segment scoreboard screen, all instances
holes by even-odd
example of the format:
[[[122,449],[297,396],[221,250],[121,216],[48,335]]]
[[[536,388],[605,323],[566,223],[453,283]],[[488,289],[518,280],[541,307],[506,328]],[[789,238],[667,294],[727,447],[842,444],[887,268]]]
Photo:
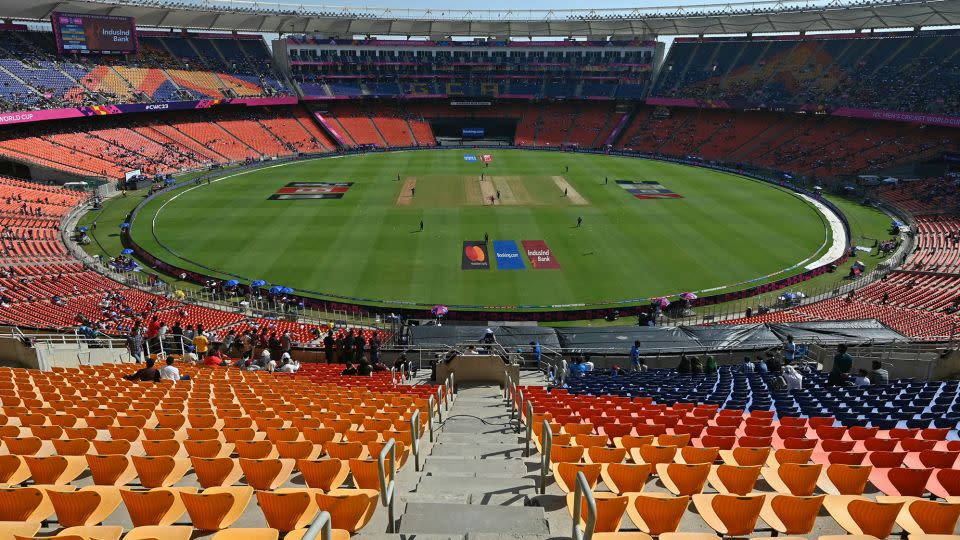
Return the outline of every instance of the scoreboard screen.
[[[55,12],[50,16],[58,50],[63,53],[136,53],[138,46],[135,22],[134,18],[99,15],[59,13]]]

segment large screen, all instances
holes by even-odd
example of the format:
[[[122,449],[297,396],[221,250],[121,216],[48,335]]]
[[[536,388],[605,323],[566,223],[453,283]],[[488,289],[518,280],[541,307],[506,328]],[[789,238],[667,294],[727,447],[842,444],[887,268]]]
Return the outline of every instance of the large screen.
[[[54,12],[51,17],[53,29],[59,52],[88,53],[135,53],[138,47],[135,20],[129,17],[120,17],[101,15],[85,15]]]

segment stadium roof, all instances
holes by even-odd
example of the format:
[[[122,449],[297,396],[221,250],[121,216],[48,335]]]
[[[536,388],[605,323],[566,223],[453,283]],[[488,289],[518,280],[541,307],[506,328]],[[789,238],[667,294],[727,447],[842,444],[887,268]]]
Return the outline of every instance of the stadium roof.
[[[960,25],[960,0],[874,1],[809,0],[801,3],[785,0],[625,9],[527,10],[444,10],[335,6],[282,1],[266,2],[251,0],[203,0],[198,3],[170,2],[151,0],[0,0],[0,16],[20,20],[48,20],[51,12],[90,13],[135,17],[139,26],[229,31],[233,30],[278,33],[315,33],[338,37],[365,35],[497,37],[564,37],[568,36],[617,37],[785,32],[804,32]]]

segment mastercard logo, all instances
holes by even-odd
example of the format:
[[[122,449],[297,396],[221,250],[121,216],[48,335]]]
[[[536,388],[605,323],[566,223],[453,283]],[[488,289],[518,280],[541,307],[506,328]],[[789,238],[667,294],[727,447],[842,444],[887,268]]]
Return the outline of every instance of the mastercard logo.
[[[484,262],[486,257],[484,251],[478,246],[468,246],[464,248],[465,255],[470,261],[475,262]]]

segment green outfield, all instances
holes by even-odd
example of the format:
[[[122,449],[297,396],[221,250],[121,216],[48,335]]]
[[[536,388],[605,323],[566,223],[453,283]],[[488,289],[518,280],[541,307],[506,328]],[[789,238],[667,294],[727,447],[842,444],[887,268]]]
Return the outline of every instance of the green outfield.
[[[309,295],[357,298],[366,303],[414,303],[501,307],[599,304],[693,291],[726,291],[753,286],[757,277],[772,280],[803,271],[796,264],[818,258],[831,244],[830,226],[816,208],[787,190],[731,174],[662,162],[609,156],[511,150],[491,151],[492,163],[464,161],[464,154],[479,155],[487,151],[450,150],[383,153],[304,161],[233,174],[212,183],[173,191],[148,203],[134,223],[131,235],[138,244],[169,263],[223,278],[262,279]]]

